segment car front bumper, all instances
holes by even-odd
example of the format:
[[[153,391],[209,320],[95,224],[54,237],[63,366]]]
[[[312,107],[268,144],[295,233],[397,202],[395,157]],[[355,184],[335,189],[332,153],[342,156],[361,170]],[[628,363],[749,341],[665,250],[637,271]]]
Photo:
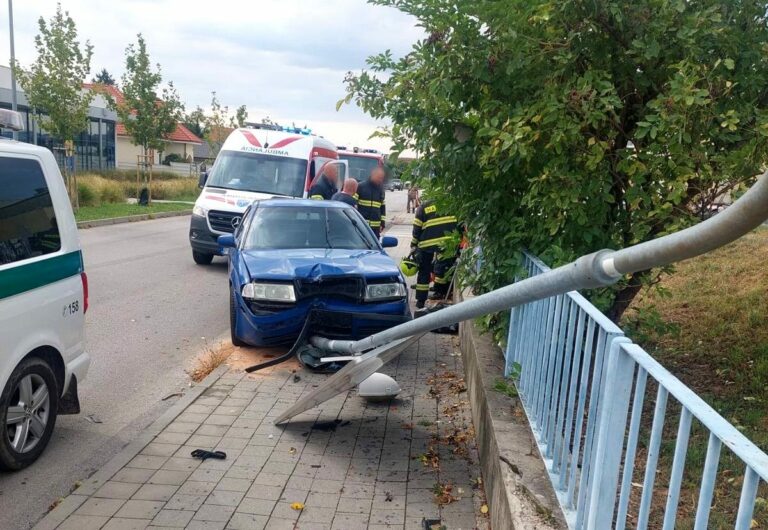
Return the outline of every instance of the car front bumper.
[[[333,300],[311,300],[301,301],[292,307],[264,314],[254,314],[238,295],[236,330],[238,338],[255,346],[268,346],[293,343],[298,337],[307,319],[311,314],[310,333],[332,338],[357,340],[411,319],[411,315],[407,300],[376,303],[359,304]]]
[[[197,252],[222,256],[225,251],[218,245],[218,236],[222,234],[212,232],[209,227],[206,217],[192,214],[190,224],[189,239],[192,249]]]

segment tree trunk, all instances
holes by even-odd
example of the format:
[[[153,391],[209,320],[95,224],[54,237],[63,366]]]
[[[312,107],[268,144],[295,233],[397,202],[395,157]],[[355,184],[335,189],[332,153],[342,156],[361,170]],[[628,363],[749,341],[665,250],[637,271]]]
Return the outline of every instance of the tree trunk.
[[[644,280],[651,271],[644,271],[631,275],[628,281],[617,293],[613,303],[607,312],[607,316],[618,325],[620,320],[625,312],[629,307],[634,299],[644,287]]]

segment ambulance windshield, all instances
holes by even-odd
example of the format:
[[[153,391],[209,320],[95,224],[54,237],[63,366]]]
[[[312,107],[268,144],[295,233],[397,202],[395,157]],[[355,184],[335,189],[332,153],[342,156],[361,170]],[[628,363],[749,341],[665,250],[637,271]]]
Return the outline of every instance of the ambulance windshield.
[[[206,183],[206,187],[212,187],[293,197],[302,197],[305,190],[305,183],[307,167],[307,160],[280,156],[232,151],[222,151],[218,156]]]

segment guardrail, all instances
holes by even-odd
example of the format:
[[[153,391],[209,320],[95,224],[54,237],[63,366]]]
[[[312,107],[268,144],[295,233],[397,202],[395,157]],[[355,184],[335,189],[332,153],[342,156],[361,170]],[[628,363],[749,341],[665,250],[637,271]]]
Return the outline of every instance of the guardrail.
[[[671,395],[681,407],[663,514],[663,530],[675,527],[693,419],[708,431],[709,438],[705,462],[698,482],[699,488],[694,529],[707,529],[721,450],[724,444],[744,465],[743,483],[734,527],[740,530],[750,529],[760,480],[768,482],[768,456],[643,350],[626,338],[619,328],[576,291],[512,308],[506,353],[506,376],[515,376],[521,400],[569,528],[576,529],[624,529],[630,520],[638,530],[649,527],[668,401]],[[644,441],[645,461],[639,473],[645,478],[630,510],[638,457],[638,441]],[[524,267],[529,277],[549,271],[547,266],[530,253],[524,253]],[[648,378],[658,386],[653,412],[643,421]]]

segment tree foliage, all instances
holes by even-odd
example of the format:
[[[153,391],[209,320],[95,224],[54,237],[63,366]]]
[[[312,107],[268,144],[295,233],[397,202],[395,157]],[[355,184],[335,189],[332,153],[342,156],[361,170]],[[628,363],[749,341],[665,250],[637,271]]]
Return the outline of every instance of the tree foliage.
[[[751,183],[768,160],[768,32],[766,2],[744,0],[720,1],[651,0],[586,2],[579,0],[508,0],[504,2],[469,0],[372,0],[374,4],[395,7],[416,17],[427,34],[405,57],[396,60],[389,51],[369,58],[369,70],[347,76],[347,102],[354,102],[374,117],[390,119],[395,150],[415,149],[420,155],[420,174],[435,173],[430,192],[467,222],[472,238],[482,245],[485,267],[470,279],[481,291],[497,287],[514,277],[518,262],[515,249],[526,247],[556,264],[599,249],[625,247],[675,231],[706,215],[713,203]],[[642,286],[653,282],[653,275],[647,272],[627,277],[601,300],[617,319]]]
[[[19,83],[42,128],[61,141],[70,141],[87,127],[89,105],[93,98],[93,92],[83,90],[83,83],[89,73],[93,48],[88,40],[81,47],[75,22],[59,3],[55,14],[48,22],[41,16],[38,22],[39,33],[35,36],[36,60],[28,69],[24,69],[17,63],[13,65]]]
[[[113,76],[109,72],[106,68],[102,68],[93,78],[91,82],[106,85],[115,86],[116,82]]]
[[[142,147],[145,154],[151,149],[162,151],[164,146],[164,139],[175,130],[183,115],[183,106],[172,82],[161,88],[163,80],[159,64],[152,66],[143,36],[139,33],[137,43],[129,45],[126,50],[125,72],[122,77],[122,85],[123,101],[117,101],[107,93],[111,106],[117,112],[119,120],[123,123],[134,144]]]
[[[205,139],[209,146],[211,157],[215,157],[218,153],[223,145],[232,129],[245,126],[248,114],[246,106],[242,105],[236,109],[234,116],[230,116],[229,106],[222,106],[217,97],[217,93],[213,90],[211,101],[211,111],[207,114],[203,114],[204,129]]]

